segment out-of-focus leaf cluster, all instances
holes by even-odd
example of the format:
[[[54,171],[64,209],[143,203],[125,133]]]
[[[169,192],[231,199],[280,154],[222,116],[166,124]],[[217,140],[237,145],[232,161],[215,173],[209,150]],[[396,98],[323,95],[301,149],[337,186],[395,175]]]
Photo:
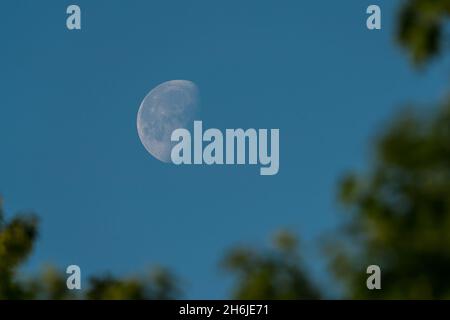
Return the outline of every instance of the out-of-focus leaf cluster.
[[[222,264],[224,269],[234,274],[237,278],[237,284],[233,294],[233,298],[240,299],[318,299],[320,295],[318,290],[308,277],[301,263],[300,255],[298,249],[297,239],[287,232],[280,232],[274,240],[274,248],[271,250],[259,250],[255,248],[243,247],[238,247],[228,253],[225,258]]]
[[[336,244],[333,239],[334,259],[332,264],[338,277],[345,281],[349,296],[361,298],[379,297],[388,298],[450,298],[450,275],[447,271],[450,267],[450,100],[439,109],[435,115],[415,114],[409,110],[399,115],[383,136],[378,140],[373,168],[365,175],[351,174],[344,179],[341,185],[341,200],[352,215],[345,227],[345,233],[349,242]],[[365,287],[365,268],[371,264],[378,264],[382,268],[384,285],[383,290],[368,291]]]
[[[118,278],[111,275],[89,278],[86,287],[79,291],[67,289],[66,280],[68,275],[50,266],[46,267],[41,273],[30,278],[24,278],[18,275],[19,266],[24,263],[31,253],[37,235],[38,221],[34,215],[16,215],[9,223],[5,220],[2,203],[0,198],[0,300],[11,299],[17,300],[22,299],[106,299],[110,300],[119,299],[173,299],[179,297],[181,293],[178,284],[178,279],[166,269],[160,268],[155,268],[145,277]]]
[[[449,41],[450,35],[445,32],[449,30],[448,25],[448,19],[450,15],[450,0],[407,0],[403,6],[399,17],[397,38],[400,44],[407,49],[413,62],[417,65],[422,65],[434,57],[441,53],[444,46],[449,45]]]

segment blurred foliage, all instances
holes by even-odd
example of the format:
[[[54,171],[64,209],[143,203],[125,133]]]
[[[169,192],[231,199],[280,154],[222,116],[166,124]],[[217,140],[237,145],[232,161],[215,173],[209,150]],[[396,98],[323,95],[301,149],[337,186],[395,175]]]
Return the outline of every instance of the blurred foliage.
[[[417,114],[407,110],[397,117],[385,134],[380,137],[376,146],[373,168],[365,175],[351,174],[344,178],[340,190],[340,199],[347,209],[349,216],[345,225],[343,242],[337,243],[335,238],[328,248],[333,257],[332,264],[337,276],[344,281],[348,296],[356,298],[432,298],[439,299],[450,298],[450,218],[450,98],[435,115]],[[365,268],[372,263],[381,267],[384,286],[382,290],[368,291],[365,286],[366,273]]]
[[[66,275],[60,272],[54,267],[49,265],[45,267],[41,273],[31,278],[26,280],[22,280],[21,284],[30,294],[28,295],[35,299],[56,300],[75,299],[77,296],[74,291],[68,290],[66,284],[66,279],[68,275]]]
[[[17,282],[17,268],[24,262],[31,252],[33,248],[34,242],[37,236],[37,220],[35,216],[31,215],[18,215],[9,222],[5,222],[2,199],[0,197],[0,299],[11,299],[30,298],[30,292]]]
[[[308,278],[301,263],[297,240],[290,233],[284,232],[280,232],[274,240],[275,249],[271,250],[262,251],[252,248],[239,247],[232,250],[227,254],[222,264],[224,269],[234,274],[237,278],[237,284],[233,296],[236,299],[266,299],[270,300],[281,299],[318,299],[320,296],[318,291]]]
[[[179,297],[180,293],[177,283],[177,278],[165,269],[161,268],[154,268],[148,277],[142,278],[117,279],[110,275],[101,277],[92,277],[90,280],[90,287],[86,295],[86,299],[103,300],[124,300],[128,299],[139,300],[149,299],[156,300],[160,300],[175,299]]]
[[[373,167],[367,175],[350,174],[343,179],[339,190],[341,202],[349,213],[343,217],[343,232],[328,238],[326,250],[333,272],[342,283],[346,298],[450,298],[450,241],[450,99],[434,114],[418,114],[411,110],[405,111],[396,117],[391,125],[377,141]],[[243,247],[234,249],[225,261],[225,267],[237,276],[234,298],[254,299],[319,298],[319,294],[309,281],[303,269],[298,263],[300,259],[291,242],[287,240],[289,251],[282,245],[274,251],[263,252]],[[449,38],[445,33],[450,13],[450,0],[410,0],[404,2],[399,13],[397,39],[406,48],[416,66],[422,66],[442,52]],[[382,272],[382,290],[368,290],[366,286],[367,275],[366,268],[372,264],[380,265]]]
[[[33,215],[18,215],[9,222],[5,220],[1,198],[0,199],[0,300],[11,299],[51,299],[55,300],[68,299],[106,299],[110,300],[119,299],[123,300],[130,299],[174,299],[179,297],[181,293],[177,285],[178,279],[168,271],[162,268],[154,268],[147,277],[123,278],[118,278],[111,276],[93,277],[88,280],[87,288],[80,290],[68,290],[66,283],[68,275],[55,269],[51,266],[46,267],[41,273],[28,279],[19,278],[18,271],[21,264],[25,262],[32,251],[37,235],[37,218]]]
[[[450,15],[450,0],[409,0],[404,3],[399,16],[397,36],[399,43],[407,49],[410,55],[412,60],[415,64],[420,66],[427,62],[432,58],[438,55],[447,44],[448,47],[449,34],[446,34],[448,23],[448,19]]]
[[[348,213],[343,224],[341,237],[330,239],[326,249],[330,257],[331,268],[344,285],[347,296],[353,298],[420,299],[450,299],[450,248],[450,98],[435,110],[433,108],[429,113],[406,110],[396,117],[384,133],[378,138],[375,146],[373,162],[366,174],[350,173],[341,181],[339,199]],[[403,3],[398,22],[398,40],[408,51],[414,63],[421,66],[442,52],[449,38],[446,32],[450,15],[450,0],[410,0]],[[382,290],[366,290],[366,267],[372,264],[380,265],[382,272]]]

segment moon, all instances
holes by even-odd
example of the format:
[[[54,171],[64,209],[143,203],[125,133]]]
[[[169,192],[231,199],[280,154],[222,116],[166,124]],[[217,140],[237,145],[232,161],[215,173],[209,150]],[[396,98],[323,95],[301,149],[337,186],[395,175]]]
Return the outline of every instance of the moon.
[[[147,151],[153,156],[163,162],[171,162],[171,152],[172,148],[175,143],[171,141],[171,135],[174,130],[180,128],[190,128],[199,111],[199,92],[198,88],[194,82],[186,80],[172,80],[163,83],[157,86],[149,92],[140,105],[137,116],[137,129],[140,140]]]

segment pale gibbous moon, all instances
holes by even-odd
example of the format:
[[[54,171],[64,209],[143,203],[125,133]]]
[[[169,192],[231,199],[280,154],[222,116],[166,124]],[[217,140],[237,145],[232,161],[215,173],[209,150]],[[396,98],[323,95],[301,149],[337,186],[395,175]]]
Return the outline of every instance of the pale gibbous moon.
[[[141,103],[137,116],[137,128],[138,134],[143,145],[150,154],[161,161],[166,162],[171,162],[171,151],[173,146],[177,142],[171,142],[171,135],[174,130],[180,128],[190,128],[199,110],[199,95],[197,86],[193,82],[186,80],[172,80],[163,83],[151,90]]]

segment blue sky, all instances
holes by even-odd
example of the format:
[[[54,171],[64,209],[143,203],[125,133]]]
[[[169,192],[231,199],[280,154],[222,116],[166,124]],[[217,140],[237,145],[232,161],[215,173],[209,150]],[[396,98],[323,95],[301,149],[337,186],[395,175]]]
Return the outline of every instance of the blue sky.
[[[183,279],[187,298],[228,298],[230,281],[217,268],[225,250],[237,244],[267,245],[275,230],[288,228],[302,237],[308,267],[326,290],[334,291],[325,275],[323,262],[317,252],[318,238],[334,229],[342,213],[334,201],[338,178],[348,170],[361,169],[370,161],[369,143],[385,122],[404,104],[436,102],[445,93],[446,71],[436,64],[421,72],[412,70],[404,54],[393,42],[396,1],[210,1],[138,1],[98,0],[94,1],[4,0],[0,6],[0,190],[9,216],[18,211],[33,210],[41,216],[41,234],[35,251],[25,269],[32,273],[45,263],[53,263],[62,269],[71,263],[80,265],[84,276],[108,271],[120,275],[142,273],[155,264],[169,267]],[[198,84],[202,102],[203,127],[228,128],[280,128],[280,170],[277,176],[260,176],[258,166],[175,166],[162,163],[150,156],[141,144],[136,129],[136,115],[142,99],[156,85],[171,79],[188,79]],[[381,31],[368,31],[365,26],[367,5],[381,4],[383,23]],[[68,31],[65,26],[66,9],[73,2],[82,9],[82,31]]]

